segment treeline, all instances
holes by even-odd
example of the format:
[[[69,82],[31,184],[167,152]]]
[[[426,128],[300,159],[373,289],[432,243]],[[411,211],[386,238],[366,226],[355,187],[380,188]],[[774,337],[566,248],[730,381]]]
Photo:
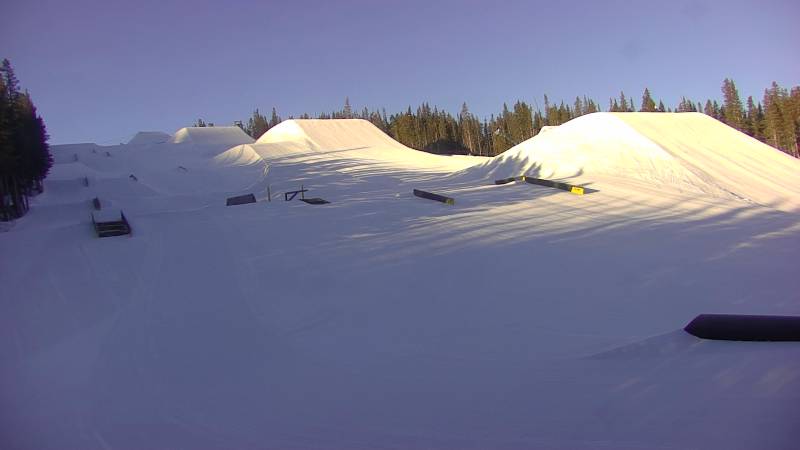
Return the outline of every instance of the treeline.
[[[44,122],[37,112],[28,91],[20,91],[19,84],[9,60],[4,59],[0,68],[0,220],[7,221],[24,215],[29,209],[28,197],[43,191],[43,181],[53,163],[47,142],[48,138]]]
[[[409,147],[434,153],[494,156],[537,134],[546,126],[556,126],[583,115],[604,110],[597,101],[580,95],[571,103],[553,103],[545,94],[542,108],[532,106],[524,101],[518,100],[510,107],[505,103],[500,113],[481,119],[474,115],[464,103],[456,116],[425,103],[414,109],[408,107],[406,111],[388,115],[385,109],[353,111],[348,98],[341,110],[318,114],[315,118],[361,118],[371,122],[396,140]],[[757,101],[751,96],[743,103],[733,80],[725,79],[721,87],[722,101],[707,99],[704,103],[683,97],[675,107],[666,107],[661,99],[657,103],[648,88],[644,89],[640,103],[628,97],[622,92],[616,97],[609,98],[607,112],[702,112],[793,156],[800,157],[798,150],[800,135],[800,86],[795,86],[790,91],[775,84],[765,90],[762,99]],[[256,110],[246,123],[237,122],[245,131],[256,139],[269,129],[282,121],[274,107],[269,119]],[[296,118],[313,118],[308,113]]]

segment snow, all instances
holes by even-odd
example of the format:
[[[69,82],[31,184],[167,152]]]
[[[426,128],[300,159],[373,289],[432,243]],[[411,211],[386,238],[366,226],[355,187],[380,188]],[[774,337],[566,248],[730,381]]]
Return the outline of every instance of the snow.
[[[161,448],[315,449],[332,448],[547,448],[551,449],[686,448],[794,448],[800,435],[800,344],[703,341],[680,330],[698,313],[800,314],[800,281],[795,272],[800,229],[795,161],[753,143],[720,124],[696,115],[597,115],[586,116],[550,130],[495,159],[430,155],[403,147],[365,121],[285,121],[254,142],[177,132],[180,142],[142,145],[53,147],[59,162],[29,214],[0,236],[0,441],[8,448],[156,449]],[[97,239],[91,228],[91,197],[124,211],[135,233],[131,236]],[[524,183],[494,186],[495,176],[537,173],[587,185],[584,196]],[[318,206],[283,201],[281,193],[301,186],[333,203]],[[417,198],[410,193],[416,187],[456,197],[454,207]],[[225,197],[253,192],[260,202],[226,208]]]
[[[188,127],[182,128],[175,133],[171,141],[173,143],[189,143],[201,146],[214,146],[220,148],[225,148],[237,145],[251,143],[255,141],[240,128],[235,126],[231,127],[214,127]]]
[[[133,136],[128,142],[128,144],[133,145],[159,144],[169,142],[172,138],[172,136],[166,133],[158,131],[140,131]]]
[[[396,168],[445,171],[453,171],[463,169],[478,162],[477,158],[461,156],[443,157],[409,148],[394,140],[369,122],[362,119],[348,119],[326,120],[302,119],[284,121],[261,136],[253,147],[259,154],[268,159],[283,158],[299,158],[305,161],[335,161],[344,162],[357,160],[370,165],[383,164]]]
[[[789,211],[800,211],[800,160],[776,150],[701,113],[593,113],[576,119],[517,145],[486,165],[474,171],[484,176],[503,178],[531,172],[546,178],[568,178],[578,182],[595,182],[602,176],[640,181],[650,186],[683,192],[742,199],[755,203]]]

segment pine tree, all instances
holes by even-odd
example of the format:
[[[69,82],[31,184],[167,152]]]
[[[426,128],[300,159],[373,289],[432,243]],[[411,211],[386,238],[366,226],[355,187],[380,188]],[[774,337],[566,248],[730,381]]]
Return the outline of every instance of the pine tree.
[[[0,220],[8,220],[25,214],[29,208],[28,197],[34,190],[42,192],[42,181],[47,175],[53,163],[47,142],[48,138],[44,122],[37,112],[28,92],[20,93],[18,81],[8,60],[3,60],[0,72]]]
[[[249,119],[245,130],[253,139],[257,139],[262,136],[265,132],[269,130],[270,126],[268,121],[266,117],[260,113],[258,107]]]
[[[713,105],[710,99],[708,99],[703,109],[704,114],[709,115],[707,116],[713,117],[715,116],[714,111]]]
[[[12,178],[18,166],[18,155],[14,150],[12,143],[12,134],[11,129],[14,122],[12,117],[13,113],[12,100],[14,93],[6,83],[6,62],[4,59],[0,79],[0,221],[4,221],[9,220],[17,216],[14,203],[11,198],[13,194],[12,182]]]
[[[26,183],[26,189],[34,187],[40,189],[40,181],[46,177],[53,163],[47,142],[48,138],[43,120],[39,116],[28,91],[18,97],[17,105],[18,113],[18,129],[19,137],[15,144],[20,146],[23,151],[20,172]]]
[[[544,106],[545,104],[544,117],[545,121],[544,122],[545,125],[550,126],[557,125],[553,107],[550,104],[548,96],[545,93],[544,98]]]
[[[743,107],[736,87],[733,81],[726,78],[723,83],[722,89],[723,97],[723,101],[722,114],[724,118],[724,122],[730,126],[739,130],[743,130]]]
[[[585,110],[584,103],[581,99],[580,97],[576,97],[574,104],[573,110],[576,117],[585,114]]]
[[[19,102],[20,95],[18,81],[9,61],[4,59],[0,68],[4,90],[5,130],[0,132],[7,136],[5,161],[9,164],[0,166],[3,177],[0,189],[0,198],[2,210],[0,219],[7,220],[22,216],[27,210],[27,202],[23,188],[24,184],[22,173],[24,162],[24,142],[22,141]]]
[[[665,112],[667,111],[663,102],[663,101],[660,100],[659,102],[657,111],[660,112]]]
[[[266,116],[265,116],[257,109],[253,111],[253,115],[247,122],[247,132],[254,140],[259,138],[270,129],[270,126]]]
[[[716,100],[712,102],[714,114],[714,118],[721,121],[723,120],[722,111],[720,106]]]
[[[794,147],[797,153],[800,153],[800,90],[800,86],[796,86],[791,89],[788,100],[789,105],[788,109],[790,118],[787,124],[790,128],[794,124],[795,143]],[[800,154],[796,155],[800,158]]]
[[[586,97],[584,97],[584,105],[586,105],[586,114],[589,114],[594,113],[600,111],[600,109],[598,105],[591,99],[586,99]]]
[[[761,133],[761,121],[758,115],[758,110],[752,96],[749,96],[747,100],[747,110],[744,119],[744,132],[752,137],[759,139],[762,138]]]
[[[518,143],[533,137],[533,124],[532,111],[529,105],[522,101],[518,101],[515,103],[513,111],[510,115],[509,119],[510,123],[509,125],[510,137],[515,141],[512,144]]]
[[[642,112],[656,112],[656,106],[654,101],[652,98],[648,88],[645,88],[642,99],[642,102],[640,110]]]
[[[793,110],[788,92],[773,82],[770,89],[765,90],[764,100],[765,116],[765,132],[767,143],[796,157],[800,157],[798,153],[798,149],[796,129],[796,121],[792,116]]]
[[[630,108],[627,100],[625,95],[623,91],[620,92],[619,101],[619,110],[622,112],[628,112]]]
[[[541,112],[537,110],[534,114],[533,119],[533,125],[534,135],[538,134],[546,122]]]
[[[269,123],[269,128],[271,128],[279,124],[282,120],[278,115],[275,108],[273,106],[271,116]]]
[[[353,118],[353,114],[351,106],[349,101],[349,97],[346,97],[343,109],[343,118],[349,119]]]
[[[685,97],[681,97],[681,101],[677,109],[677,112],[695,112],[697,111],[697,107],[696,107],[694,102],[690,100]]]
[[[466,102],[463,102],[459,117],[459,127],[461,131],[461,143],[469,150],[471,154],[479,154],[479,147],[478,143],[479,135],[479,124],[469,111]]]

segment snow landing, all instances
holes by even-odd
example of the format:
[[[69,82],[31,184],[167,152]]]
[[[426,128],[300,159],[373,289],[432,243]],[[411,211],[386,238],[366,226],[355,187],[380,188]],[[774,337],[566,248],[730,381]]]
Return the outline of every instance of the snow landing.
[[[794,448],[800,437],[800,344],[703,341],[680,331],[698,313],[800,314],[800,281],[796,269],[800,214],[785,206],[797,203],[796,163],[772,149],[758,147],[720,124],[695,115],[624,116],[601,114],[581,118],[549,131],[496,159],[428,155],[404,148],[364,121],[286,121],[254,143],[242,138],[191,139],[165,144],[53,147],[58,163],[29,214],[0,236],[0,439],[6,449],[154,449],[527,448],[568,449]],[[94,196],[125,212],[134,232],[132,236],[95,239],[90,216]],[[588,186],[584,196],[524,183],[493,185],[494,177],[525,172],[576,180]],[[320,206],[283,201],[281,193],[301,186],[332,203]],[[455,197],[454,207],[412,197],[414,187]],[[224,198],[253,192],[260,202],[226,208]],[[769,152],[758,169],[738,152]],[[771,190],[765,179],[778,180],[785,190]],[[717,154],[720,141],[731,155]]]

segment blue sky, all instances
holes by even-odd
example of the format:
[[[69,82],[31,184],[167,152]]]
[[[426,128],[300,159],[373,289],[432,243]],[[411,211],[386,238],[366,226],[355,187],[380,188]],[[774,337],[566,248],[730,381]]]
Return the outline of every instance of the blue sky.
[[[390,114],[425,101],[456,113],[464,101],[480,118],[499,111],[503,103],[521,99],[541,105],[543,95],[572,103],[576,95],[588,95],[607,109],[608,99],[623,90],[639,104],[645,86],[667,105],[676,105],[683,94],[696,100],[719,97],[723,78],[734,79],[743,98],[750,94],[758,99],[773,80],[786,87],[800,84],[800,2],[783,0],[741,1],[676,0],[672,1],[351,1],[256,2],[232,1],[69,1],[4,0],[0,18],[0,56],[10,59],[24,88],[30,90],[51,135],[51,144],[91,141],[106,144],[123,142],[139,130],[173,131],[201,117],[221,125],[247,119],[256,107],[267,113],[274,105],[282,116],[338,110],[348,96],[355,109],[385,107]]]

